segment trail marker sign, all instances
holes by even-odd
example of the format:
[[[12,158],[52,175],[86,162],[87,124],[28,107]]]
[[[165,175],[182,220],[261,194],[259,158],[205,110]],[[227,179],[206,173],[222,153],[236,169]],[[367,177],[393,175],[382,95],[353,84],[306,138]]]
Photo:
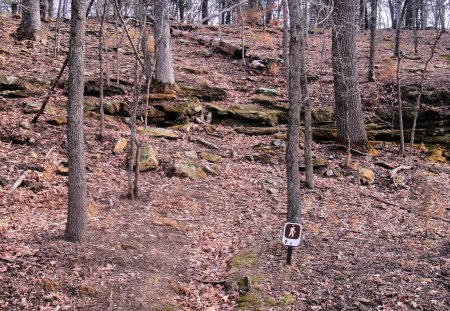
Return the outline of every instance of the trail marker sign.
[[[294,247],[296,247],[300,245],[302,236],[302,227],[300,224],[296,223],[286,223],[284,226],[282,241],[284,245]]]

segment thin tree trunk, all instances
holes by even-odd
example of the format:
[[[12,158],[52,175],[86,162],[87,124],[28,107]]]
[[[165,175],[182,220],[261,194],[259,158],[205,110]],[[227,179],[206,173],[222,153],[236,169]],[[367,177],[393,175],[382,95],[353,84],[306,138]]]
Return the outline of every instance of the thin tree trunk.
[[[304,153],[305,165],[306,183],[306,187],[310,189],[314,189],[314,178],[312,158],[312,127],[311,104],[309,97],[307,76],[306,63],[306,39],[304,30],[307,26],[307,13],[305,9],[301,10],[301,18],[302,30],[299,36],[300,42],[301,82],[301,90],[302,100],[305,112],[305,134]]]
[[[289,17],[287,0],[282,0],[283,10],[283,37],[282,41],[283,51],[283,63],[284,71],[286,78],[286,82],[288,82],[289,78]]]
[[[40,11],[41,19],[42,21],[46,21],[48,20],[48,16],[49,4],[48,0],[39,0],[40,2]]]
[[[241,37],[242,55],[242,62],[245,70],[246,63],[245,58],[245,41],[244,43],[245,38],[244,33],[245,29],[244,24],[244,18],[242,8],[242,4],[240,1],[239,6],[239,7],[241,18]]]
[[[397,24],[395,42],[395,49],[394,53],[396,57],[397,61],[396,77],[397,89],[398,110],[399,116],[399,121],[400,143],[400,155],[403,156],[405,155],[405,141],[404,136],[403,113],[402,103],[401,86],[400,71],[401,63],[401,52],[400,48],[401,42],[401,27],[407,4],[409,0],[405,0],[402,9],[400,1],[397,5]]]
[[[371,5],[370,26],[370,46],[369,59],[368,76],[368,80],[372,82],[375,81],[374,64],[375,64],[376,42],[376,36],[377,16],[377,12],[378,0],[371,0]]]
[[[409,160],[412,161],[412,155],[415,136],[415,132],[417,124],[418,112],[419,112],[420,104],[424,89],[425,74],[427,70],[429,64],[433,58],[435,53],[436,47],[445,31],[445,28],[441,28],[439,33],[434,42],[429,56],[425,63],[423,70],[421,74],[420,87],[419,95],[417,97],[414,109],[413,125],[412,126],[410,140],[410,145]],[[442,18],[442,15],[439,16]]]
[[[202,0],[201,4],[202,20],[208,17],[208,0]],[[208,25],[208,20],[205,20],[201,23],[204,25]]]
[[[60,31],[61,19],[62,1],[64,0],[59,0],[57,13],[57,17],[55,31],[56,33],[55,38],[55,44],[54,53],[55,57],[59,52],[60,46]]]
[[[71,34],[70,38],[68,94],[68,119],[67,130],[68,152],[69,178],[68,176],[68,214],[65,232],[65,240],[82,242],[86,234],[87,220],[86,204],[87,200],[84,149],[83,118],[84,69],[85,38],[86,10],[86,1],[80,0],[73,0],[71,14]]]
[[[104,113],[104,76],[103,57],[103,53],[105,46],[104,29],[104,25],[106,16],[106,12],[108,5],[108,0],[105,0],[102,14],[100,20],[99,43],[99,64],[100,74],[99,78],[100,90],[99,102],[100,104],[100,122],[99,135],[98,137],[100,141],[103,141],[104,137],[105,120]],[[100,12],[98,5],[97,6],[97,16],[99,16]]]
[[[300,220],[300,210],[301,206],[300,193],[299,156],[300,113],[301,111],[301,79],[300,75],[301,65],[300,49],[301,39],[301,24],[300,5],[299,0],[288,1],[289,5],[290,23],[291,32],[290,37],[290,49],[289,54],[290,58],[289,73],[289,111],[288,134],[286,157],[287,177],[288,209],[287,222],[298,223]]]
[[[289,65],[289,86],[288,90],[289,96],[288,139],[287,139],[286,162],[287,188],[287,222],[300,223],[301,209],[300,179],[299,170],[299,145],[301,101],[301,54],[301,41],[302,31],[301,26],[300,0],[292,0],[287,2],[289,3],[290,24],[291,30],[290,38]],[[292,247],[288,247],[287,262],[290,265],[293,249]]]

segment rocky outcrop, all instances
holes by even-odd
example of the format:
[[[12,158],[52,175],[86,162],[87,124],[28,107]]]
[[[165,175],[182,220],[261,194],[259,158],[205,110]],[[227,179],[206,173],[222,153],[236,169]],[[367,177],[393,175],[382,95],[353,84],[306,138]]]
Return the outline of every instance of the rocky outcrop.
[[[37,96],[41,96],[45,94],[48,87],[44,82],[39,81],[32,79],[20,78],[9,74],[4,72],[0,72],[0,96],[11,98],[23,98]]]
[[[220,88],[216,87],[212,87],[205,85],[189,85],[182,83],[178,83],[178,85],[181,89],[182,93],[188,96],[192,97],[196,97],[201,100],[209,102],[216,101],[222,101],[226,99],[228,95],[226,91]]]
[[[175,163],[174,167],[172,169],[172,175],[178,177],[185,178],[189,178],[194,180],[198,180],[203,179],[207,177],[207,175],[203,168],[196,164],[192,162],[184,160]]]

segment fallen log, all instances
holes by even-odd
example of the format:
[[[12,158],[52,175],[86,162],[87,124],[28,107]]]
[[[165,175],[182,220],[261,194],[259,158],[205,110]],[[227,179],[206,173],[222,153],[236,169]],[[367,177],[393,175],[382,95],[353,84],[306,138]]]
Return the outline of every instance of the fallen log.
[[[243,49],[241,45],[235,44],[229,41],[217,38],[213,38],[206,36],[196,36],[189,32],[176,29],[171,29],[172,37],[179,37],[183,38],[188,39],[202,45],[208,45],[214,47],[218,51],[222,53],[230,56],[236,59],[241,59],[244,53],[245,58],[249,47],[244,47]]]

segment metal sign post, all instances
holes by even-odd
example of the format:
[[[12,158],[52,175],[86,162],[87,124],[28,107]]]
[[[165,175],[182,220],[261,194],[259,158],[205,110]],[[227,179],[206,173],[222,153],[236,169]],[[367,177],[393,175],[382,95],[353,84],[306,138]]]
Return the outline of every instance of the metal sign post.
[[[283,232],[282,241],[285,246],[287,246],[287,252],[286,265],[290,265],[292,261],[292,257],[293,249],[294,247],[298,247],[300,245],[302,237],[302,228],[301,224],[295,223],[286,223],[284,226]]]

